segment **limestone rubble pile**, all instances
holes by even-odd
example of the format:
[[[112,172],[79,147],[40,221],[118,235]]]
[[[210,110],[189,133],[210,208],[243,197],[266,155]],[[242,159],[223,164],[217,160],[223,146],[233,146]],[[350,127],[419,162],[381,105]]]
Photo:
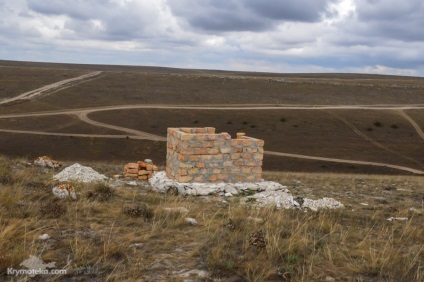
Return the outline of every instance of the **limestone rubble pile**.
[[[127,178],[142,180],[147,180],[151,178],[152,177],[154,172],[158,171],[158,167],[152,163],[149,159],[144,161],[139,161],[136,163],[128,163],[128,164],[124,166],[124,177]],[[150,161],[150,162],[145,162],[148,161]]]
[[[62,171],[54,176],[52,177],[56,180],[63,182],[75,181],[87,183],[90,182],[106,181],[109,178],[97,172],[93,169],[91,167],[83,166],[77,163],[73,164],[73,165],[66,168]]]

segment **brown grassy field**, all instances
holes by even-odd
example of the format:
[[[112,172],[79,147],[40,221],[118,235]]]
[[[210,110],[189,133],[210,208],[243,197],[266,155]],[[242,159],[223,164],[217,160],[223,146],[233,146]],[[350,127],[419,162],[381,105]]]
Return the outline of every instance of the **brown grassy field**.
[[[424,104],[424,79],[410,77],[350,74],[283,74],[173,69],[169,68],[120,66],[49,64],[24,62],[0,61],[0,88],[0,98],[21,93],[60,80],[96,70],[104,71],[98,77],[33,100],[0,107],[0,116],[9,113],[23,113],[121,105],[143,105],[156,104],[179,105],[189,104],[194,105],[266,104],[273,105],[371,105]],[[303,155],[385,163],[423,170],[424,156],[423,140],[409,122],[394,110],[349,109],[315,110],[205,110],[135,109],[97,112],[88,115],[93,120],[165,136],[166,128],[172,126],[213,126],[234,136],[237,131],[245,131],[248,135],[264,139],[266,150]],[[64,134],[64,136],[35,135],[0,132],[0,153],[8,155],[33,157],[48,154],[60,159],[126,161],[130,159],[154,158],[157,163],[164,163],[165,144],[135,140],[70,137],[65,134],[104,134],[125,135],[129,133],[91,125],[79,120],[76,115],[59,115],[44,117],[21,117],[5,119],[0,118],[0,129],[38,131]],[[407,172],[387,168],[278,157],[265,155],[264,168],[269,170],[326,172],[338,172],[402,174]],[[422,128],[424,120],[423,110],[405,110]],[[154,144],[154,151],[136,149],[150,143]],[[134,156],[136,151],[145,153]]]
[[[326,174],[266,172],[263,178],[286,184],[295,196],[315,198],[332,196],[345,204],[346,209],[315,212],[296,210],[257,209],[240,204],[240,197],[226,198],[225,203],[221,197],[186,197],[148,192],[145,186],[112,188],[104,185],[76,183],[78,197],[76,201],[54,199],[51,193],[53,171],[44,170],[26,165],[27,159],[8,159],[1,156],[0,162],[0,280],[23,278],[6,276],[6,267],[21,268],[19,264],[30,255],[40,256],[44,262],[56,262],[56,267],[69,270],[67,275],[38,277],[30,280],[41,281],[83,280],[114,281],[142,279],[146,281],[182,281],[186,279],[236,281],[422,281],[424,274],[424,185],[421,177],[403,176],[378,176],[343,174]],[[88,165],[109,176],[121,172],[122,166],[96,162]],[[140,208],[141,214],[132,216],[123,212],[123,207]],[[168,212],[165,208],[185,207],[188,213]],[[193,226],[183,221],[186,216],[197,219],[199,225]],[[199,279],[192,270],[203,271],[208,278]],[[391,217],[408,217],[407,221],[387,221]],[[37,239],[45,233],[52,237],[45,241]],[[261,238],[262,244],[253,244],[252,238]]]

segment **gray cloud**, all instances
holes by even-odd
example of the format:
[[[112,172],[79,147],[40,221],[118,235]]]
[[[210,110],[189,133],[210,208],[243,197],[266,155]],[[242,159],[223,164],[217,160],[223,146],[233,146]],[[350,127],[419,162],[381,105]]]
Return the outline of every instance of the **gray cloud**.
[[[424,9],[422,0],[213,0],[34,0],[0,0],[0,45],[0,59],[15,59],[94,63],[140,64],[185,67],[272,71],[356,71],[417,74],[424,75]]]
[[[376,36],[384,38],[389,38],[408,41],[424,41],[424,2],[421,0],[410,0],[406,1],[388,0],[383,1],[373,0],[357,0],[357,15],[360,28],[358,32],[364,35],[372,36]]]
[[[328,4],[337,0],[316,0],[312,1],[308,0],[263,0],[259,1],[255,0],[228,0],[224,1],[206,0],[202,1],[192,0],[184,0],[178,1],[168,0],[168,3],[173,13],[188,23],[191,28],[200,29],[208,31],[222,32],[241,31],[252,31],[256,32],[271,29],[281,21],[315,22],[320,20],[322,14],[326,13]]]

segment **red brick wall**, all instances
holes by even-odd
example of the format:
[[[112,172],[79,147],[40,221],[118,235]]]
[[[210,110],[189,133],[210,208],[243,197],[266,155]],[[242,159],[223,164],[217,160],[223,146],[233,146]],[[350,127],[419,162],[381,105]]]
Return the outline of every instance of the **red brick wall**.
[[[205,128],[168,128],[167,137],[167,156],[166,173],[168,178],[176,179],[180,183],[191,182],[198,182],[202,183],[207,182],[255,182],[261,180],[264,141],[246,136],[240,132],[235,140],[226,132],[215,134],[215,128],[209,127]]]

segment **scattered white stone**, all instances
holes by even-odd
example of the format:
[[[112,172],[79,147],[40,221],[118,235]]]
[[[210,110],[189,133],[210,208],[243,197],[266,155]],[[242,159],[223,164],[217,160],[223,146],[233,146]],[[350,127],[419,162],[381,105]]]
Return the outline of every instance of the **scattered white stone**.
[[[45,233],[45,234],[40,235],[38,238],[38,239],[43,240],[47,240],[51,237],[49,235]]]
[[[187,208],[183,207],[177,207],[175,208],[164,208],[165,211],[170,212],[186,213],[190,212],[189,211]]]
[[[125,183],[128,185],[133,186],[137,186],[137,182],[135,181],[129,181]]]
[[[283,191],[265,191],[246,197],[244,203],[253,202],[259,207],[274,206],[278,209],[289,209],[295,207],[293,196],[289,192]]]
[[[240,192],[233,186],[234,185],[228,184],[224,186],[224,189],[225,193],[229,193],[233,195],[236,195]]]
[[[202,270],[200,270],[194,269],[196,270],[192,270],[181,273],[179,276],[185,279],[182,281],[206,281],[210,278],[210,274],[206,271]],[[200,279],[202,280],[199,280]]]
[[[221,192],[230,193],[234,195],[245,192],[248,190],[253,192],[258,191],[288,191],[287,187],[275,182],[269,181],[263,181],[252,183],[249,182],[245,183],[180,183],[175,180],[167,178],[165,171],[161,171],[154,174],[149,180],[153,190],[164,194],[170,190],[177,190],[179,194],[186,195],[192,195],[205,196],[215,194],[220,194]]]
[[[250,183],[180,183],[175,180],[167,178],[165,172],[161,171],[153,175],[149,180],[153,191],[164,193],[170,191],[177,190],[180,195],[196,195],[200,196],[217,195],[228,197],[242,193],[258,192],[253,195],[243,198],[242,202],[247,203],[252,202],[260,207],[273,206],[278,209],[303,208],[307,208],[315,211],[319,209],[327,209],[344,208],[343,204],[331,198],[325,198],[317,200],[312,200],[304,198],[303,204],[299,204],[293,197],[287,187],[272,181],[263,181]]]
[[[407,221],[408,219],[408,217],[391,217],[386,220],[390,222],[394,220],[403,221]]]
[[[37,270],[39,269],[44,270],[48,268],[54,268],[56,263],[55,262],[51,262],[46,264],[41,258],[33,255],[30,255],[28,259],[24,260],[20,265],[30,270]],[[35,275],[37,274],[31,274],[28,276],[33,277],[37,276]]]
[[[77,181],[86,183],[89,182],[103,181],[108,179],[109,178],[104,175],[100,174],[94,170],[90,167],[83,166],[77,163],[66,168],[61,172],[55,175],[53,178],[59,181]]]
[[[419,210],[415,208],[410,208],[409,211],[417,214],[422,214],[422,211]]]
[[[198,223],[196,219],[192,218],[185,218],[185,222],[186,222],[192,225],[197,225]]]
[[[145,159],[144,162],[150,164],[152,164],[153,163],[151,159]]]
[[[133,244],[132,244],[128,247],[139,248],[143,246],[143,243],[135,243]]]
[[[368,206],[368,203],[359,203],[364,206]]]
[[[313,200],[305,198],[303,203],[302,206],[304,208],[308,208],[314,211],[316,211],[319,209],[333,209],[344,208],[343,204],[337,201],[332,198],[324,198],[317,200]]]

